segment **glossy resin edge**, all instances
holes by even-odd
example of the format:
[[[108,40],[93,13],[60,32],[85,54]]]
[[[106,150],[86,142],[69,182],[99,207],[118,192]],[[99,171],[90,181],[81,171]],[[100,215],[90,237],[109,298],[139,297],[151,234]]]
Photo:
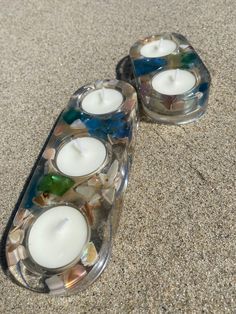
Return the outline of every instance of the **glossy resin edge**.
[[[84,289],[94,281],[104,269],[111,254],[112,240],[118,225],[120,212],[122,207],[123,195],[127,185],[129,171],[135,140],[138,120],[137,115],[137,97],[134,88],[127,83],[116,80],[102,80],[82,87],[72,96],[67,107],[61,114],[35,167],[34,171],[22,197],[8,233],[6,243],[6,257],[9,274],[13,281],[26,288],[37,292],[58,295],[68,295],[76,293]],[[79,260],[71,265],[57,272],[45,269],[33,261],[29,255],[27,248],[27,235],[31,226],[40,214],[54,205],[71,205],[83,213],[90,227],[90,236]],[[85,136],[98,138],[107,148],[108,155],[101,169],[85,177],[71,177],[61,174],[56,166],[55,157],[58,149],[63,141]],[[81,110],[81,100],[90,90],[103,87],[114,88],[123,94],[124,100],[120,109],[114,113],[96,116],[90,115]]]

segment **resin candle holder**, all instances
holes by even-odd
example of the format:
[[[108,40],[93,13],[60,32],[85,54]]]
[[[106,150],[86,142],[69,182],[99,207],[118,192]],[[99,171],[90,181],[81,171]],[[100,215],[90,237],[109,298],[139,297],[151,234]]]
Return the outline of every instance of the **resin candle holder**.
[[[28,289],[38,292],[62,295],[69,295],[84,289],[96,279],[104,269],[111,254],[112,241],[118,224],[124,194],[127,184],[130,165],[137,127],[137,97],[134,88],[127,83],[115,80],[104,80],[83,86],[71,97],[68,107],[63,111],[51,133],[20,201],[19,206],[8,234],[6,245],[6,256],[9,274],[14,281]]]
[[[138,94],[141,101],[144,113],[150,118],[160,123],[173,124],[183,124],[195,121],[206,112],[211,79],[210,75],[206,67],[196,52],[184,36],[174,33],[168,33],[148,37],[138,41],[130,48],[130,56],[133,68]]]

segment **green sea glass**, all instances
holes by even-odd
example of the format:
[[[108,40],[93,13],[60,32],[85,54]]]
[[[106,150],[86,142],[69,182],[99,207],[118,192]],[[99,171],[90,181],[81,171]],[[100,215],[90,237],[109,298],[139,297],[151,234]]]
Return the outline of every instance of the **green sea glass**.
[[[61,175],[55,174],[48,174],[44,176],[39,183],[38,187],[38,191],[46,193],[50,193],[59,196],[61,196],[74,185],[74,181],[70,178]]]

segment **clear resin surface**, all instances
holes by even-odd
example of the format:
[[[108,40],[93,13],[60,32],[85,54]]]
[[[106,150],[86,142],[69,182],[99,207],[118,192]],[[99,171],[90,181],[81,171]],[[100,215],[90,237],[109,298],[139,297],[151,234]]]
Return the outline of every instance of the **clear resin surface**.
[[[6,257],[9,274],[14,281],[28,289],[38,292],[60,295],[67,295],[75,293],[85,288],[95,280],[104,269],[111,254],[112,239],[117,228],[123,200],[123,195],[127,185],[128,176],[137,127],[137,97],[134,88],[127,83],[115,80],[105,80],[82,86],[71,98],[67,107],[62,113],[52,131],[39,158],[20,202],[8,233],[6,244]],[[53,256],[51,252],[46,252],[40,243],[46,235],[40,231],[40,222],[44,215],[46,223],[50,222],[51,216],[44,214],[54,208],[54,212],[60,207],[66,214],[66,209],[70,210],[73,218],[75,208],[78,212],[78,224],[78,229],[83,227],[86,232],[82,240],[71,237],[67,243],[68,248],[73,247],[76,251],[76,242],[82,249],[78,255],[65,265],[54,267],[46,267],[47,263],[58,265],[61,255]],[[80,138],[96,138],[105,150],[105,157],[99,167],[91,173],[81,176],[66,175],[58,167],[58,152],[68,143],[76,139],[80,144]],[[94,90],[104,88],[116,89],[123,95],[123,101],[119,109],[108,114],[89,114],[82,110],[81,105],[84,97]],[[58,237],[62,235],[69,218],[65,218],[56,226]],[[43,260],[43,263],[38,263],[32,254]],[[37,245],[29,250],[29,242],[34,241],[30,245]],[[56,231],[52,227],[52,235]],[[76,219],[70,224],[76,224]],[[83,153],[83,146],[79,147]],[[49,234],[49,241],[53,237]],[[68,260],[66,255],[63,259]],[[50,259],[46,257],[50,254]]]

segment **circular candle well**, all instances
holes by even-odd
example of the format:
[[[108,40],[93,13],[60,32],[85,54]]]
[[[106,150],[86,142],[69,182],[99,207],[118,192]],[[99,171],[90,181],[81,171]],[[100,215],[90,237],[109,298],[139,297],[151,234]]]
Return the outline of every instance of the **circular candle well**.
[[[149,58],[162,57],[170,54],[175,51],[177,46],[175,42],[171,40],[165,39],[159,39],[161,40],[156,40],[148,43],[143,46],[140,50],[140,54],[145,57]]]
[[[154,76],[152,80],[152,85],[153,89],[162,94],[169,95],[179,95],[184,93],[192,89],[195,85],[197,80],[194,74],[186,70],[177,69],[175,70],[170,69],[172,70],[166,70],[159,73]]]
[[[83,99],[81,105],[82,109],[86,112],[90,114],[94,114],[99,115],[108,114],[118,110],[121,106],[123,102],[123,95],[118,91],[114,89],[110,88],[100,88],[102,89],[93,90],[86,95]]]
[[[107,157],[107,150],[103,142],[93,137],[79,137],[68,142],[63,145],[59,150],[56,157],[56,163],[57,167],[61,173],[70,176],[83,176],[88,175],[96,171],[101,168],[105,161]]]
[[[80,211],[73,207],[65,205],[60,205],[47,210],[40,215],[35,221],[29,231],[28,238],[28,249],[31,257],[39,266],[49,269],[55,269],[64,267],[79,259],[85,246],[89,240],[90,230],[87,222],[84,216]]]

